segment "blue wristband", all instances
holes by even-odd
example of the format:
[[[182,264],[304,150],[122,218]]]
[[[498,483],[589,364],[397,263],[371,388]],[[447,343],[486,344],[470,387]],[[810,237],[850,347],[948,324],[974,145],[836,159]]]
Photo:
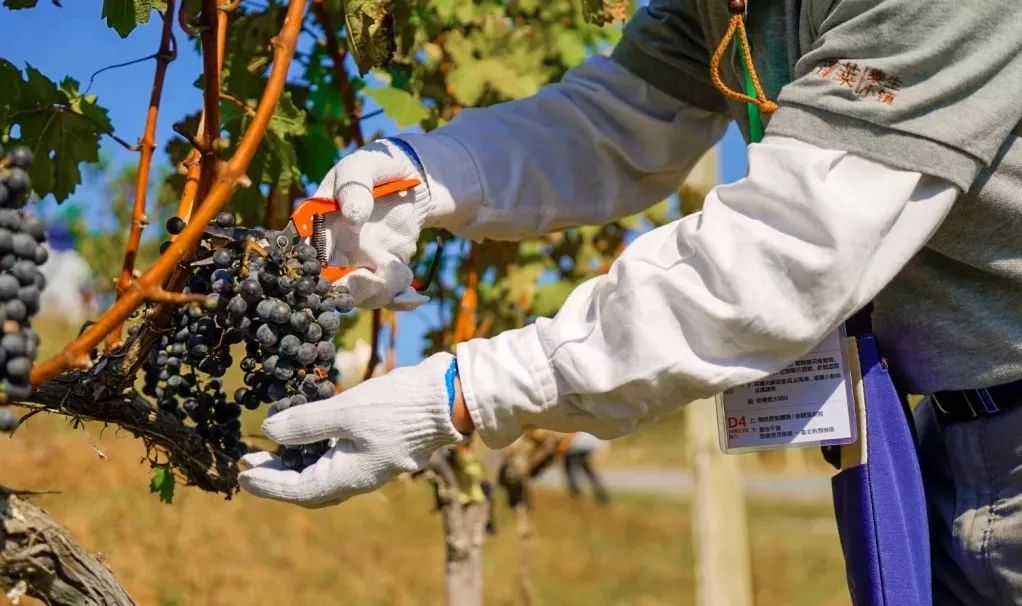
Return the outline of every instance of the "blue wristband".
[[[389,137],[385,139],[392,143],[402,150],[409,158],[421,174],[425,175],[425,171],[422,162],[412,146],[403,140],[398,138]]]
[[[454,358],[452,361],[445,374],[445,380],[448,396],[448,403],[449,411],[453,414],[456,393],[455,392],[455,381],[458,376],[458,369],[457,358]]]

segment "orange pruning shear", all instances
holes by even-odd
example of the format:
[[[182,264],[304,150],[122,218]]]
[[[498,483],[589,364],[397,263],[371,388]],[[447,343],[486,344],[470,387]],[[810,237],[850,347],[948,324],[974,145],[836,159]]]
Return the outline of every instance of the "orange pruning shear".
[[[287,227],[276,235],[273,243],[282,250],[288,250],[303,239],[308,238],[310,243],[316,250],[318,259],[322,267],[321,275],[331,282],[335,282],[359,268],[353,267],[328,266],[329,252],[326,240],[326,215],[340,211],[340,203],[333,198],[309,198],[300,203],[293,211]],[[402,179],[378,184],[373,189],[373,198],[376,199],[414,188],[422,182],[417,179]],[[430,265],[427,276],[424,280],[414,280],[412,286],[419,291],[425,290],[433,279],[439,259],[439,247]]]

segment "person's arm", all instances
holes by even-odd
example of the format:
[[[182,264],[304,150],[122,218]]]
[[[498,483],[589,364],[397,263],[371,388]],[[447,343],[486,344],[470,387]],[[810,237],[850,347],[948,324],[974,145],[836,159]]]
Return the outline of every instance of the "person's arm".
[[[599,223],[636,213],[676,191],[695,163],[722,136],[728,121],[720,114],[684,102],[664,93],[606,57],[597,56],[569,71],[559,83],[545,86],[534,96],[486,108],[463,110],[451,124],[429,134],[399,136],[414,148],[424,167],[431,194],[424,211],[426,226],[440,226],[462,236],[477,239],[519,239],[573,226]]]
[[[574,291],[553,319],[540,318],[530,326],[458,345],[457,356],[462,390],[472,424],[490,448],[501,448],[531,426],[564,431],[585,431],[604,438],[625,434],[689,402],[774,373],[810,349],[831,330],[875,296],[929,239],[951,207],[958,190],[947,181],[887,166],[846,152],[828,150],[787,138],[768,136],[762,144],[750,146],[750,176],[732,185],[716,187],[707,197],[703,211],[645,234],[634,241],[606,275],[592,279]]]
[[[459,344],[456,361],[449,353],[437,353],[415,367],[401,368],[326,400],[284,410],[263,422],[267,437],[290,446],[337,437],[337,446],[302,473],[286,470],[276,458],[266,453],[246,455],[240,485],[252,494],[313,507],[336,503],[378,487],[399,473],[420,470],[434,449],[457,441],[473,427],[489,447],[501,449],[531,427],[609,437],[629,432],[689,402],[776,371],[812,348],[820,338],[875,295],[929,238],[953,204],[958,189],[943,180],[785,138],[770,137],[750,149],[750,176],[735,184],[717,187],[708,195],[703,211],[645,234],[633,242],[607,275],[592,279],[574,291],[555,318],[489,338]],[[458,407],[458,388],[462,389],[465,408]]]
[[[413,308],[427,300],[409,287],[413,276],[408,266],[422,228],[437,226],[468,238],[517,239],[584,224],[594,224],[633,214],[675,192],[693,165],[722,136],[727,122],[719,113],[694,106],[662,92],[606,57],[595,57],[531,97],[483,109],[465,109],[450,125],[425,135],[408,135],[372,143],[344,158],[322,181],[315,197],[333,197],[341,202],[341,212],[327,216],[331,264],[361,268],[342,279],[359,307]],[[411,191],[374,201],[370,192],[376,183],[413,178],[423,182]]]

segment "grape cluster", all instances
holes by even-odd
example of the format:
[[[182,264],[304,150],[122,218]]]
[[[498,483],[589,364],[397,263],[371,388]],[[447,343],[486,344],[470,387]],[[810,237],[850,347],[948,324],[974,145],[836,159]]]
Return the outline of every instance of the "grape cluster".
[[[0,402],[25,399],[30,395],[29,374],[38,349],[39,339],[30,326],[30,318],[38,311],[45,280],[38,267],[48,259],[48,250],[44,244],[46,237],[46,226],[43,220],[24,211],[30,192],[30,182],[27,171],[33,159],[33,153],[24,146],[15,148],[5,155],[0,149],[0,333]]]
[[[176,309],[170,333],[162,337],[146,368],[144,393],[154,398],[159,408],[194,423],[200,435],[237,459],[248,450],[240,436],[242,409],[256,410],[263,404],[270,404],[270,414],[298,405],[330,397],[335,393],[334,348],[333,338],[340,326],[340,313],[353,309],[353,297],[342,287],[336,287],[320,275],[321,269],[314,246],[301,243],[284,251],[272,245],[266,250],[255,243],[275,240],[275,233],[235,227],[233,215],[221,212],[214,225],[233,234],[225,243],[215,243],[205,236],[192,275],[184,292],[206,295],[205,302]],[[325,443],[297,448],[283,448],[280,453],[285,466],[301,470],[325,451]],[[230,346],[243,343],[245,352],[239,363],[245,384],[228,397],[220,379],[234,364]],[[184,221],[176,217],[168,220],[167,230],[174,235],[184,229]]]

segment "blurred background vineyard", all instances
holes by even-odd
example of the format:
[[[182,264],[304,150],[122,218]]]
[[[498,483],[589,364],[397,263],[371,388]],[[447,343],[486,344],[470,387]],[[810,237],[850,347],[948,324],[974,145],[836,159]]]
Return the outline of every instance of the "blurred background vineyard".
[[[140,603],[161,606],[251,604],[442,604],[442,540],[427,483],[406,481],[334,509],[308,511],[240,496],[231,501],[183,488],[169,507],[148,493],[141,443],[113,429],[38,415],[9,439],[0,436],[0,482],[22,489],[56,492],[37,499],[90,549],[102,552],[116,574]],[[238,192],[229,205],[245,225],[281,226],[292,204],[314,190],[317,181],[341,156],[364,141],[404,130],[431,130],[466,108],[489,105],[530,94],[591,54],[607,52],[620,34],[620,25],[586,25],[577,0],[397,0],[397,62],[361,76],[347,47],[341,1],[315,2],[303,30],[287,89],[249,175],[253,185]],[[110,304],[129,226],[137,155],[112,141],[110,131],[131,142],[141,133],[151,80],[152,61],[95,71],[151,54],[158,45],[160,18],[100,17],[101,3],[6,0],[1,8],[0,81],[15,71],[28,81],[32,69],[70,103],[94,106],[91,122],[78,125],[95,144],[64,150],[34,167],[46,194],[38,204],[68,253],[80,257],[90,272],[58,274],[62,295],[34,322],[43,339],[41,358],[54,353],[79,331],[81,321]],[[539,604],[651,605],[691,603],[693,574],[684,418],[677,415],[615,442],[597,458],[614,494],[609,508],[568,497],[559,485],[560,469],[554,466],[541,483],[533,511],[536,536],[530,555]],[[602,272],[634,236],[697,209],[700,191],[688,191],[664,201],[638,216],[519,243],[470,244],[443,233],[423,233],[421,259],[440,254],[441,267],[431,303],[413,312],[372,320],[372,313],[350,315],[340,345],[347,351],[370,351],[375,336],[380,373],[451,345],[458,304],[470,275],[479,279],[474,334],[483,337],[554,314],[572,287]],[[797,495],[750,489],[748,516],[756,604],[848,604],[825,467],[816,451],[792,451],[740,457],[748,478],[768,487],[779,476],[802,489]],[[157,174],[151,179],[149,220],[137,267],[146,267],[157,257],[165,219],[173,215],[184,181],[189,144],[179,133],[194,132],[202,99],[198,45],[178,31],[178,56],[169,68],[158,130]],[[265,80],[269,36],[278,28],[285,6],[273,0],[243,0],[230,21],[223,82],[224,152],[235,146]],[[486,604],[520,604],[513,576],[517,557],[510,513],[498,498],[497,533],[484,548]],[[733,128],[714,152],[710,181],[732,181],[745,173],[744,145]],[[3,124],[18,103],[5,108],[0,94],[0,133],[15,138],[31,134],[32,125]],[[367,360],[358,359],[345,380],[358,381]],[[258,432],[256,413],[245,413],[246,432]],[[184,2],[184,19],[193,19],[200,3]],[[646,475],[646,483],[614,480]],[[160,2],[134,2],[147,10]],[[226,378],[231,390],[240,377]]]

